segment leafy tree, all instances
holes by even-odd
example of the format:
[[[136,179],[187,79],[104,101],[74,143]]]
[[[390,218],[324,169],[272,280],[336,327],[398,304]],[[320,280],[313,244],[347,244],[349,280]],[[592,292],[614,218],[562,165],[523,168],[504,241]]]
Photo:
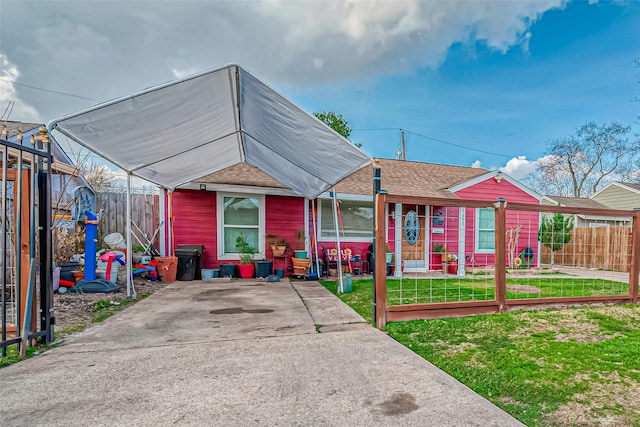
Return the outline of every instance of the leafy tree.
[[[630,141],[628,136],[631,130],[630,126],[623,126],[615,122],[599,126],[593,122],[588,122],[576,130],[575,134],[569,137],[554,139],[548,144],[546,156],[538,162],[538,167],[529,178],[532,185],[544,194],[551,194],[578,197],[587,197],[596,192],[607,183],[613,180],[626,181],[637,180],[637,167],[640,156],[640,144],[636,141]]]
[[[350,140],[350,136],[353,129],[348,125],[348,121],[340,114],[339,115],[332,111],[328,112],[317,112],[313,115],[346,139]],[[351,142],[359,148],[363,147],[361,143]]]
[[[572,214],[566,217],[560,213],[555,213],[551,218],[543,215],[538,234],[538,240],[545,246],[551,249],[551,266],[554,266],[554,255],[555,251],[562,249],[564,245],[570,242],[572,232],[574,225],[574,218]]]

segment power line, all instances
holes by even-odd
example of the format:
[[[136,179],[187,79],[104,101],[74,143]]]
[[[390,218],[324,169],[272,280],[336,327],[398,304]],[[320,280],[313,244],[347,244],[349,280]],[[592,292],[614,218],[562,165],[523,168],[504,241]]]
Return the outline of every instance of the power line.
[[[20,83],[14,81],[9,79],[0,78],[0,80],[5,81],[11,83],[15,85],[24,87],[45,92],[61,95],[93,101],[97,102],[101,102],[103,101],[92,98],[63,92],[47,89],[34,86]]]
[[[405,129],[405,131],[416,136],[431,140],[448,145],[456,147],[485,154],[506,158],[510,159],[516,156],[510,156],[502,154],[477,149],[450,142],[435,138],[424,135],[414,132]]]
[[[440,139],[428,136],[415,132],[402,128],[363,128],[359,129],[352,129],[355,131],[387,131],[394,130],[401,131],[403,130],[408,133],[413,135],[437,142],[459,148],[467,150],[481,153],[504,158],[510,159],[517,156],[511,156],[507,155],[474,148],[454,143]]]

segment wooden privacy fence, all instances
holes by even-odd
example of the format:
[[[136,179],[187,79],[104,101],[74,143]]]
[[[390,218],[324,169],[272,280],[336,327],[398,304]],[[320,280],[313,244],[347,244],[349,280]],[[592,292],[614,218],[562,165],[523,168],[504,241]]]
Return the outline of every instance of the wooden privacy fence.
[[[386,322],[500,312],[512,309],[563,304],[600,303],[637,303],[640,266],[640,212],[633,211],[536,205],[506,202],[503,198],[493,201],[414,197],[389,195],[383,192],[375,195],[374,210],[375,259],[385,259],[386,243],[389,234],[389,222],[385,212],[393,205],[440,207],[457,210],[459,228],[452,233],[461,242],[472,238],[479,230],[478,221],[474,227],[472,217],[481,211],[493,210],[495,243],[491,256],[486,257],[483,272],[477,272],[470,268],[470,276],[465,275],[468,262],[459,261],[459,270],[453,275],[440,271],[428,271],[424,277],[387,279],[387,264],[375,263],[373,314],[378,328],[385,328]],[[600,217],[633,218],[631,227],[605,227],[588,230],[578,228],[573,231],[570,244],[555,253],[555,260],[565,265],[569,258],[578,266],[580,256],[586,268],[566,273],[558,269],[536,268],[537,263],[510,269],[508,286],[507,271],[512,260],[508,259],[510,234],[514,228],[527,227],[528,245],[538,257],[537,251],[545,245],[537,242],[540,217],[554,213]],[[604,271],[606,265],[628,265],[629,274]],[[535,275],[534,287],[526,280]],[[458,246],[459,255],[461,246],[466,252],[468,245]],[[484,232],[487,228],[486,220],[482,226]],[[547,254],[542,250],[543,263]],[[428,228],[422,233],[428,237]]]
[[[632,228],[628,226],[609,226],[605,227],[578,227],[573,229],[571,240],[561,249],[554,253],[554,263],[559,265],[589,268],[600,268],[615,271],[630,271],[632,254]],[[546,264],[551,264],[551,250],[544,245],[541,249],[541,263]]]
[[[99,234],[103,237],[109,234],[118,232],[124,236],[126,229],[126,193],[98,193],[96,196],[96,203],[98,212],[102,209],[102,217]],[[131,213],[132,221],[151,239],[160,223],[159,214],[159,196],[156,194],[131,194]],[[146,244],[144,238],[136,228],[132,226],[132,233],[136,234],[141,241]],[[140,243],[133,237],[133,246],[138,245]],[[156,237],[154,244],[158,247],[158,238]]]

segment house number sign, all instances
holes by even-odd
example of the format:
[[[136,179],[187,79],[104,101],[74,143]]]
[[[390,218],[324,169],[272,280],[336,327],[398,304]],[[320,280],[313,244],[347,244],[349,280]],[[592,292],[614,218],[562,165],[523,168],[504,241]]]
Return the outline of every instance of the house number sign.
[[[406,214],[404,222],[404,232],[405,238],[408,244],[412,245],[416,245],[419,235],[419,225],[418,216],[415,211],[411,210]]]

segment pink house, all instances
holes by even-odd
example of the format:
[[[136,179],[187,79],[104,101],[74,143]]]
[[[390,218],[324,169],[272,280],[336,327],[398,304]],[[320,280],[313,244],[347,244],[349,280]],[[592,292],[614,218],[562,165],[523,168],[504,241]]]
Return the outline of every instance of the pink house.
[[[238,164],[192,182],[173,192],[169,208],[169,197],[165,196],[165,223],[173,223],[173,234],[165,233],[164,247],[176,247],[182,244],[205,244],[204,267],[209,268],[239,261],[234,238],[240,234],[247,236],[258,252],[255,259],[273,259],[275,268],[283,268],[284,259],[274,259],[270,250],[268,234],[288,240],[293,249],[305,249],[312,252],[316,239],[320,248],[336,248],[335,223],[331,193],[326,192],[313,201],[297,196],[290,189],[257,168],[246,164]],[[462,261],[462,265],[491,265],[494,260],[494,234],[493,209],[478,209],[449,207],[441,205],[388,205],[389,232],[387,244],[403,262],[404,272],[421,272],[441,267],[440,256],[433,253],[434,242],[445,245],[448,253],[456,254]],[[385,159],[380,159],[382,188],[391,194],[456,200],[469,199],[493,201],[500,197],[512,202],[539,204],[542,197],[507,174],[484,169]],[[341,248],[349,248],[366,260],[373,237],[373,166],[357,171],[336,185],[340,216],[339,221]],[[518,247],[532,247],[537,254],[538,214],[508,212],[506,224],[527,223],[526,231],[520,234]],[[295,243],[298,230],[304,230],[305,241]],[[315,221],[317,232],[313,233]]]

